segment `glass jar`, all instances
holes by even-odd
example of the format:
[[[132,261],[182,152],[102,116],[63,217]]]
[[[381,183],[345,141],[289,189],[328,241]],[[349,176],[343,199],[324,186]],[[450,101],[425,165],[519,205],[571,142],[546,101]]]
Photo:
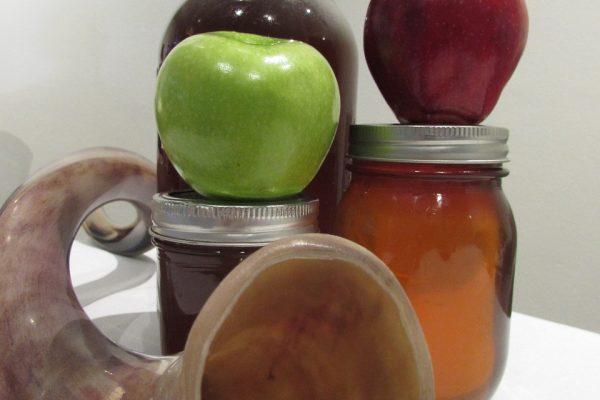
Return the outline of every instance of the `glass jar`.
[[[506,160],[508,130],[481,126],[446,126],[366,125],[353,127],[350,134],[351,184],[341,203],[336,226],[337,233],[370,249],[388,265],[402,284],[417,313],[428,343],[434,367],[437,399],[490,399],[500,381],[506,358],[512,299],[516,244],[516,229],[510,206],[502,190],[501,180],[509,173],[501,166]]]
[[[199,311],[214,289],[229,272],[250,254],[272,241],[297,234],[317,232],[318,201],[299,198],[267,203],[229,203],[207,200],[192,191],[154,195],[152,206],[153,225],[150,231],[158,252],[159,269],[158,280],[158,310],[161,333],[161,346],[164,354],[173,354],[183,350],[190,329]]]
[[[350,26],[333,0],[187,0],[173,17],[164,36],[161,51],[161,61],[182,40],[192,35],[209,31],[230,30],[264,35],[286,39],[294,39],[309,43],[323,54],[330,64],[335,73],[340,90],[341,106],[338,128],[334,142],[319,172],[305,192],[311,196],[319,199],[321,210],[319,220],[320,230],[325,233],[331,233],[335,217],[335,212],[343,191],[345,172],[345,158],[349,128],[355,117],[357,81],[357,50],[353,34]],[[158,192],[166,192],[190,187],[180,178],[161,147],[159,139],[157,166]]]

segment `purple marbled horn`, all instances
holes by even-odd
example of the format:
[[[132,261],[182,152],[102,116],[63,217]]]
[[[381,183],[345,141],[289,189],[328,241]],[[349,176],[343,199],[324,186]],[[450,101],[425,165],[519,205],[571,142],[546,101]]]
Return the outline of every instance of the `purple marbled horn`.
[[[103,336],[85,314],[74,293],[70,279],[68,261],[70,248],[74,237],[85,216],[106,202],[118,199],[129,201],[140,208],[147,207],[156,188],[154,166],[148,161],[132,153],[117,149],[99,148],[76,153],[40,171],[27,182],[7,201],[0,214],[0,399],[61,399],[148,399],[152,397],[159,377],[174,358],[154,359],[133,354],[119,348]]]
[[[189,334],[184,353],[179,357],[152,358],[124,351],[104,337],[86,315],[76,298],[69,276],[68,257],[74,235],[85,217],[102,204],[119,198],[142,207],[148,203],[155,189],[153,165],[128,151],[97,149],[76,154],[38,173],[11,197],[0,215],[0,400],[152,400],[251,399],[397,399],[434,400],[433,372],[425,338],[408,298],[394,275],[384,263],[369,251],[343,238],[320,234],[296,235],[274,242],[255,252],[228,274],[203,307]]]

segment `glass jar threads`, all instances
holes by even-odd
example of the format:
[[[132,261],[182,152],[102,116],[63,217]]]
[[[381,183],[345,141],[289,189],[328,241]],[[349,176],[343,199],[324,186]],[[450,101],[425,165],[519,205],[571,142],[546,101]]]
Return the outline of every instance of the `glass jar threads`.
[[[203,304],[223,278],[236,266],[249,255],[270,242],[296,234],[317,232],[318,200],[299,198],[271,202],[233,203],[208,200],[191,191],[154,195],[152,206],[153,225],[151,229],[152,239],[158,250],[159,272],[158,280],[159,298],[158,308],[163,354],[173,354],[183,350],[190,329]]]
[[[479,126],[362,125],[353,127],[350,136],[350,150],[352,181],[341,203],[336,226],[337,233],[362,245],[374,252],[391,268],[405,289],[418,315],[428,343],[433,362],[437,399],[489,399],[500,380],[505,365],[512,299],[516,243],[516,230],[510,206],[502,190],[501,180],[509,173],[501,165],[506,161],[508,133],[507,129]]]

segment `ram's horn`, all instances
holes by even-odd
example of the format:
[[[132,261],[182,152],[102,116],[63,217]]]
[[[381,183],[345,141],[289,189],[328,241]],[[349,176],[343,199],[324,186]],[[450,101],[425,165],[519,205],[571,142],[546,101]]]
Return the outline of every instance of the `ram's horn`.
[[[176,398],[188,400],[224,400],[238,398],[257,400],[316,400],[345,399],[433,400],[434,396],[432,366],[423,334],[412,306],[396,278],[384,263],[363,247],[343,238],[320,234],[307,234],[295,236],[275,242],[257,251],[236,267],[217,288],[208,300],[193,325],[184,351]]]
[[[413,309],[398,281],[382,261],[365,249],[345,239],[321,234],[300,235],[272,243],[253,254],[231,272],[218,287],[202,309],[192,328],[183,355],[179,358],[149,358],[120,349],[97,330],[80,306],[71,286],[67,261],[73,237],[85,216],[102,204],[117,198],[146,205],[155,189],[153,169],[148,162],[130,153],[104,149],[80,153],[37,174],[11,198],[0,215],[0,399],[93,400],[226,400],[241,398],[252,400],[315,400],[348,399],[432,400],[434,396],[432,367],[425,340]]]
[[[53,400],[84,399],[148,399],[152,397],[158,379],[173,359],[152,359],[124,351],[103,336],[88,318],[77,300],[70,281],[68,261],[72,241],[83,219],[102,204],[117,199],[123,199],[146,209],[156,188],[154,168],[149,161],[126,151],[103,148],[83,151],[68,157],[38,172],[5,202],[0,218],[0,399],[49,399]]]

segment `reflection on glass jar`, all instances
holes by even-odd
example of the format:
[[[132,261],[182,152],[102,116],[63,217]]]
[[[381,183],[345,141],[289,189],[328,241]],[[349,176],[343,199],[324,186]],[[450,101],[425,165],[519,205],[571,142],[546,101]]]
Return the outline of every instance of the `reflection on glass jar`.
[[[192,191],[154,195],[152,206],[153,226],[150,233],[158,250],[159,270],[158,282],[159,298],[158,310],[161,333],[162,353],[173,354],[183,350],[190,329],[204,303],[227,274],[253,252],[269,243],[292,235],[317,232],[318,201],[299,198],[268,202],[236,203],[207,200]]]
[[[500,128],[482,127],[437,127],[398,125],[355,126],[351,132],[350,147],[352,182],[342,201],[336,227],[337,233],[370,249],[391,268],[405,289],[418,315],[430,348],[434,368],[437,399],[489,399],[500,381],[506,358],[513,285],[516,243],[515,225],[511,210],[502,190],[501,179],[509,173],[501,165],[506,160],[508,131]]]

